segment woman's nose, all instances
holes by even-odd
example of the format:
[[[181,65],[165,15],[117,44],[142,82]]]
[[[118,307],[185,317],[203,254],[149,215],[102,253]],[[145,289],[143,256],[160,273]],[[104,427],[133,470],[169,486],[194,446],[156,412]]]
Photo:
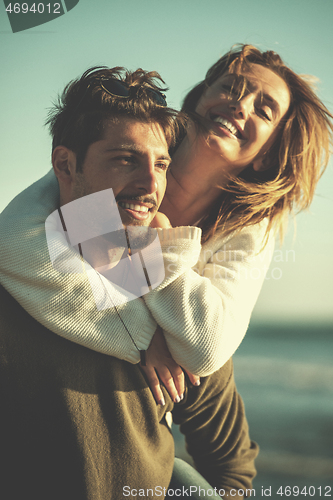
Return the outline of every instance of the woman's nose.
[[[230,104],[230,108],[233,110],[235,118],[241,119],[245,120],[251,113],[254,107],[254,101],[255,97],[254,95],[250,93],[241,97],[240,99]]]

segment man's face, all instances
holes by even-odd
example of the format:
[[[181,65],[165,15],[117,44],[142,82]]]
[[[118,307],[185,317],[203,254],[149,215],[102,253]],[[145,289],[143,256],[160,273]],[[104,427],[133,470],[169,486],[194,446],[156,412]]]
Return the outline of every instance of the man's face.
[[[103,138],[89,146],[82,168],[82,173],[74,172],[70,198],[73,200],[105,189],[112,188],[123,224],[130,225],[149,226],[161,203],[166,189],[166,172],[171,160],[168,153],[168,147],[163,130],[158,123],[144,123],[120,116],[115,123],[110,121],[106,124]]]

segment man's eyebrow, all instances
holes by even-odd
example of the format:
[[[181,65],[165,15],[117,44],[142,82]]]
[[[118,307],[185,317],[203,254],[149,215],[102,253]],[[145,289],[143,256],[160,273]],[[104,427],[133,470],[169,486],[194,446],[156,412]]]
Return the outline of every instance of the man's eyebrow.
[[[166,160],[170,162],[170,164],[172,160],[170,156],[168,155],[163,155],[159,156],[159,159],[164,160]]]
[[[106,149],[106,152],[116,152],[118,151],[123,152],[127,152],[141,156],[145,156],[146,152],[141,148],[135,145],[130,145],[125,144],[121,145],[117,145],[115,148],[110,148]],[[169,155],[162,154],[158,156],[158,159],[162,159],[171,162],[171,158]]]

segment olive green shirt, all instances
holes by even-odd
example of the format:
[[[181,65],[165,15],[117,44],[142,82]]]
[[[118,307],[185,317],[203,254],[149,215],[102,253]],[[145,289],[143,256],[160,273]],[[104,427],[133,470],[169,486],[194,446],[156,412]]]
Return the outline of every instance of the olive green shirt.
[[[103,500],[127,498],[139,498],[140,491],[153,490],[146,498],[165,498],[160,492],[169,485],[173,467],[174,447],[173,438],[165,419],[166,411],[172,411],[175,423],[180,423],[187,440],[188,449],[199,471],[214,486],[228,490],[232,488],[250,488],[255,473],[254,462],[258,446],[250,441],[242,402],[235,387],[231,360],[214,374],[201,380],[200,388],[188,384],[183,401],[175,407],[165,391],[166,406],[156,405],[140,367],[82,347],[51,332],[33,319],[1,286],[0,288],[0,452],[1,457],[0,498],[6,500],[21,500],[28,497],[37,500]],[[137,489],[137,495],[128,496],[128,490]]]

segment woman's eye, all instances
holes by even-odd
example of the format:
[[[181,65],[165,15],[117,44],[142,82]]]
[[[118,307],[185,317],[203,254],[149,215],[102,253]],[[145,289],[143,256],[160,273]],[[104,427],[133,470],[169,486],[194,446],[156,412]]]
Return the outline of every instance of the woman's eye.
[[[260,115],[264,117],[267,121],[271,121],[271,117],[268,115],[264,109],[260,108],[259,111]]]
[[[223,84],[222,87],[222,89],[230,93],[233,92],[233,86],[230,84]]]

